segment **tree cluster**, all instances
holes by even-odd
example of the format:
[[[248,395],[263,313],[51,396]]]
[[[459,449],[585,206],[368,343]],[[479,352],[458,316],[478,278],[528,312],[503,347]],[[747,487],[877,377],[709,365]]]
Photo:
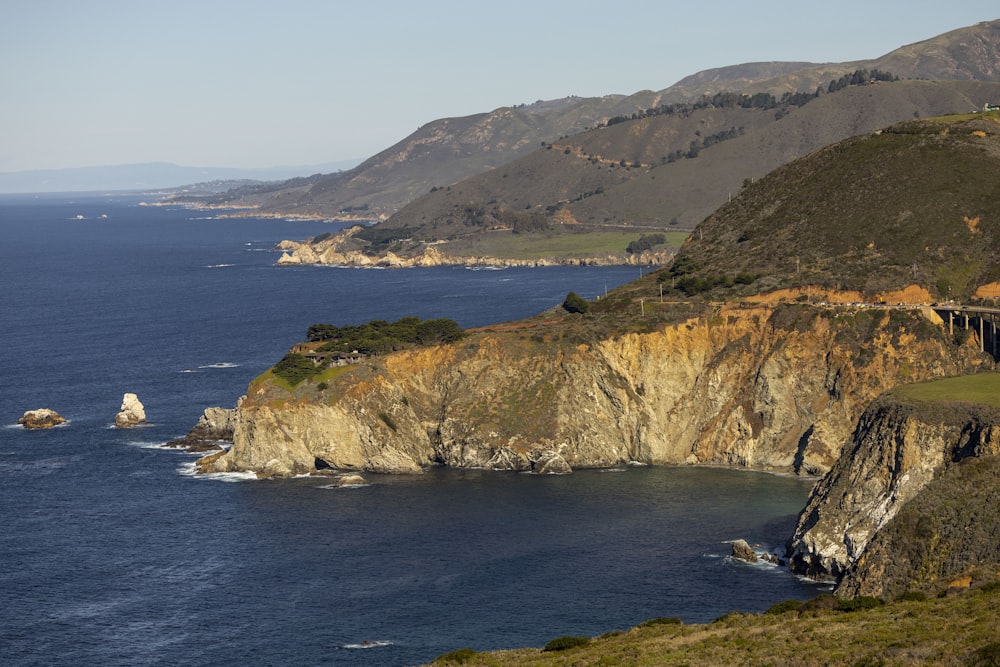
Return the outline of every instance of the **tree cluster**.
[[[846,74],[838,79],[830,82],[827,88],[827,93],[832,93],[850,86],[866,85],[873,82],[880,81],[886,81],[890,82],[899,80],[898,76],[876,69],[870,71],[866,69],[859,69],[850,74]]]
[[[666,243],[666,236],[661,233],[655,233],[653,234],[643,234],[637,239],[630,242],[626,248],[627,254],[639,254],[656,246]]]
[[[315,324],[309,327],[307,334],[308,340],[315,342],[323,341],[324,345],[319,348],[318,352],[348,354],[356,351],[361,354],[370,355],[381,354],[416,346],[424,346],[454,342],[463,337],[464,332],[455,321],[448,319],[421,320],[413,316],[402,318],[392,323],[382,320],[374,320],[358,326],[338,326],[326,324]]]

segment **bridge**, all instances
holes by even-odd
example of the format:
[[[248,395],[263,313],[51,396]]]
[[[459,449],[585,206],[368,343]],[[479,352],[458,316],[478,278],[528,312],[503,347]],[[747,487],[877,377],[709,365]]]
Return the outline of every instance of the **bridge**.
[[[996,308],[950,304],[933,304],[931,307],[947,324],[950,335],[954,335],[956,325],[967,331],[972,330],[977,331],[980,351],[989,351],[995,360],[1000,360],[1000,342],[998,338],[997,322],[1000,317],[1000,308]]]

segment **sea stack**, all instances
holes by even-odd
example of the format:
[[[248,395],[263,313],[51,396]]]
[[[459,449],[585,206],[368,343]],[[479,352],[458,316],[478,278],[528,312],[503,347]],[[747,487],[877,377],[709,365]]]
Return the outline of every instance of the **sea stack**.
[[[51,428],[65,422],[63,417],[53,410],[45,408],[40,409],[27,410],[18,421],[25,429],[42,429]]]
[[[124,393],[120,411],[115,418],[115,423],[118,428],[125,428],[146,422],[146,416],[143,405],[139,400],[136,394],[132,393]]]

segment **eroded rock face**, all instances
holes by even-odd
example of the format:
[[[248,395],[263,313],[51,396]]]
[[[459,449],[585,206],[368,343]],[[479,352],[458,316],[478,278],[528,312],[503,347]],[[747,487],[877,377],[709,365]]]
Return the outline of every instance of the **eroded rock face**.
[[[136,394],[132,393],[124,393],[119,413],[115,416],[115,423],[118,428],[126,428],[146,422],[146,416],[143,405],[139,400]]]
[[[264,381],[251,386],[235,417],[233,448],[202,467],[206,472],[245,471],[281,476],[311,472],[318,458],[335,469],[414,473],[429,465],[534,471],[543,451],[556,452],[571,469],[612,466],[634,461],[652,464],[709,464],[819,474],[832,467],[868,402],[901,382],[966,373],[993,362],[970,347],[956,347],[945,331],[914,312],[848,314],[799,305],[722,306],[717,313],[641,334],[635,333],[587,343],[570,342],[537,327],[531,337],[519,332],[482,332],[452,345],[406,351],[368,360],[337,377],[326,390],[305,383],[290,393]]]
[[[210,407],[205,409],[199,420],[189,433],[182,437],[168,442],[165,446],[169,448],[178,448],[193,452],[217,451],[223,448],[220,443],[225,442],[232,443],[236,410],[218,407]]]
[[[50,428],[65,423],[65,419],[55,411],[47,408],[41,408],[43,409],[27,410],[18,421],[25,429],[43,429]]]
[[[814,489],[789,544],[789,554],[792,570],[810,576],[839,579],[863,556],[871,540],[901,509],[949,466],[966,457],[1000,453],[1000,413],[994,414],[987,409],[971,406],[933,409],[899,402],[888,395],[872,403],[860,419],[844,455]]]

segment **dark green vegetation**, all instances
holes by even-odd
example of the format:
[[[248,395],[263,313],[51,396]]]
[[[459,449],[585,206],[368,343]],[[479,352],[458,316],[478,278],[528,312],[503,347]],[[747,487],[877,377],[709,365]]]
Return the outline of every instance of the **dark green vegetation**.
[[[781,603],[764,614],[730,613],[712,623],[696,625],[645,623],[623,633],[608,633],[583,644],[556,652],[533,649],[461,654],[461,662],[445,655],[434,660],[433,665],[457,664],[503,666],[575,665],[580,666],[727,665],[820,665],[834,666],[930,664],[964,666],[1000,664],[1000,644],[995,640],[996,624],[1000,617],[1000,586],[988,585],[955,595],[925,597],[913,596],[888,603],[871,598],[861,598],[853,604],[826,595],[808,602]]]
[[[760,181],[746,184],[738,196],[707,219],[681,249],[670,269],[670,281],[689,294],[735,285],[755,277],[753,291],[808,284],[833,289],[857,290],[869,295],[918,283],[940,299],[970,297],[977,286],[1000,279],[1000,181],[995,176],[1000,169],[1000,113],[994,113],[902,123],[878,132],[850,139],[779,168]]]
[[[563,309],[570,313],[586,313],[589,309],[589,303],[584,299],[572,291],[568,293],[562,305]]]
[[[306,338],[313,343],[322,343],[307,354],[302,352],[289,352],[272,369],[273,374],[293,387],[305,380],[321,374],[328,368],[330,363],[340,360],[351,360],[355,355],[366,356],[382,354],[413,347],[434,345],[454,342],[462,338],[466,333],[451,319],[436,319],[423,321],[416,317],[405,317],[392,323],[382,320],[374,320],[358,326],[338,326],[326,324],[316,324],[309,327]],[[384,416],[383,421],[395,431],[395,424]]]
[[[374,320],[358,326],[338,326],[326,324],[317,324],[310,326],[307,332],[307,339],[312,342],[323,342],[316,352],[346,354],[355,352],[366,355],[381,354],[416,346],[433,345],[458,341],[465,333],[454,320],[446,319],[421,320],[413,316],[402,318],[392,323],[382,320]]]

